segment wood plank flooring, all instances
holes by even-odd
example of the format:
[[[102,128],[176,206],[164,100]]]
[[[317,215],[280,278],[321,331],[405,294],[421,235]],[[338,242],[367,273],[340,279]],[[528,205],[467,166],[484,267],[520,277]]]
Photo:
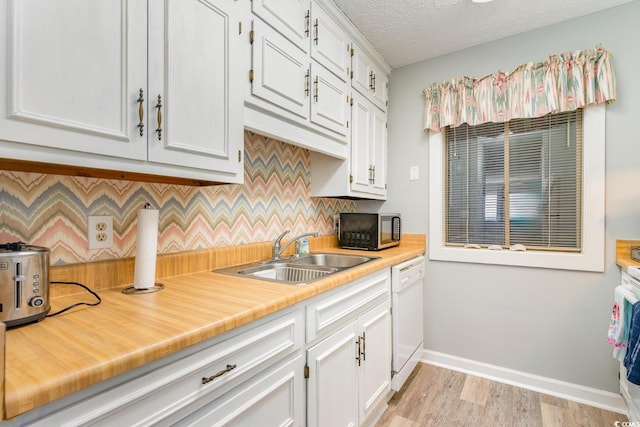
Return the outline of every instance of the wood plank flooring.
[[[614,426],[615,421],[628,421],[625,415],[607,411],[513,386],[434,366],[420,363],[400,391],[393,396],[386,411],[375,426],[380,427],[465,426],[476,426],[499,427],[503,426],[550,427],[559,427],[590,426],[597,427]]]

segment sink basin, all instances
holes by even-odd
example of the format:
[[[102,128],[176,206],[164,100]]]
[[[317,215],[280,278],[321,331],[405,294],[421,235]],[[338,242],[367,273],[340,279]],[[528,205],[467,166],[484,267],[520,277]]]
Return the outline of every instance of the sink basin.
[[[342,254],[316,253],[306,256],[261,262],[257,262],[214,270],[214,272],[239,276],[249,276],[259,279],[294,285],[303,285],[331,274],[377,259],[376,257]]]
[[[312,254],[293,259],[289,262],[296,264],[325,266],[344,269],[359,265],[377,258],[378,257],[373,257],[357,255],[326,253],[314,253]]]
[[[285,282],[293,284],[303,284],[320,278],[337,271],[339,269],[327,267],[313,267],[306,265],[297,265],[289,263],[269,263],[242,269],[238,271],[239,274],[252,276],[257,278],[268,279],[281,282]]]

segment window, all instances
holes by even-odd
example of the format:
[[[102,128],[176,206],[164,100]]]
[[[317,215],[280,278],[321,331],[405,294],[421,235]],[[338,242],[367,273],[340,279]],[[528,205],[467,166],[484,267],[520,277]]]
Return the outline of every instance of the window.
[[[429,253],[430,259],[594,271],[604,271],[604,105],[597,105],[586,109],[531,119],[520,119],[505,123],[492,123],[476,126],[465,125],[429,134]],[[527,247],[525,252],[508,250],[515,243]]]
[[[538,118],[513,120],[507,123],[490,123],[477,126],[463,125],[445,130],[446,226],[445,245],[458,246],[473,244],[484,246],[495,245],[506,248],[518,243],[530,250],[581,251],[581,202],[580,198],[582,183],[582,109]]]

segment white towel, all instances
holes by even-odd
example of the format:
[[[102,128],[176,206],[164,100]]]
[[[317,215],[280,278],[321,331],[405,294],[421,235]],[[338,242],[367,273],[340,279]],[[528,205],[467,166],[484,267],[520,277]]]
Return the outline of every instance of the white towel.
[[[620,285],[615,288],[613,308],[608,333],[607,341],[613,345],[613,357],[619,361],[623,361],[625,356],[628,344],[628,330],[630,321],[631,309],[631,304],[629,300],[635,301],[637,299],[631,289],[626,285]]]

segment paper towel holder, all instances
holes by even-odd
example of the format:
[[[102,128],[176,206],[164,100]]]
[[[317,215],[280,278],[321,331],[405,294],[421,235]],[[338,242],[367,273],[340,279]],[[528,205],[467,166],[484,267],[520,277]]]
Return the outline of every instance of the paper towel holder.
[[[157,292],[165,288],[164,284],[160,283],[154,283],[153,287],[143,288],[137,288],[133,285],[128,286],[122,289],[122,293],[127,294],[140,294]],[[146,209],[152,209],[151,205],[147,201],[143,208]]]
[[[136,294],[151,293],[156,292],[161,290],[165,288],[164,284],[160,283],[154,283],[154,286],[149,288],[136,288],[132,285],[126,287],[121,291],[125,294]]]

